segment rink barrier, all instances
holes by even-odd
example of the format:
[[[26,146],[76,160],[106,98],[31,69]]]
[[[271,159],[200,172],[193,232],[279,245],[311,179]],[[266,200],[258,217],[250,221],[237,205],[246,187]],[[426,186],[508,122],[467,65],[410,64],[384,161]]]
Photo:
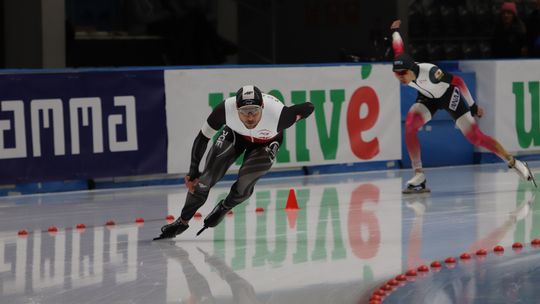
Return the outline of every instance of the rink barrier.
[[[166,150],[171,143],[164,113],[175,115],[180,113],[168,108],[173,102],[164,102],[179,97],[167,90],[165,76],[173,77],[179,74],[196,74],[202,71],[230,73],[234,78],[249,72],[254,75],[271,74],[283,68],[296,71],[296,79],[304,79],[306,74],[315,75],[314,70],[335,77],[336,73],[341,78],[331,83],[300,81],[296,87],[276,87],[272,94],[281,95],[286,104],[302,102],[307,96],[318,102],[318,131],[309,131],[306,138],[305,125],[296,130],[300,139],[287,147],[292,157],[281,152],[272,171],[266,177],[275,177],[394,168],[399,160],[399,133],[390,131],[390,124],[397,132],[399,125],[398,120],[387,116],[389,112],[399,118],[399,112],[393,110],[398,103],[399,83],[392,82],[392,89],[388,88],[392,73],[386,73],[388,63],[346,64],[237,66],[99,69],[31,70],[5,70],[0,79],[0,132],[0,164],[4,169],[0,175],[0,195],[12,195],[93,189],[100,187],[126,187],[146,185],[180,184],[183,178],[167,176],[181,173],[185,166],[169,161],[180,154]],[[347,129],[333,123],[353,121],[344,107],[340,113],[320,108],[323,103],[364,105],[363,93],[366,89],[370,94],[366,97],[369,102],[378,97],[392,102],[378,103],[379,119],[388,136],[379,135],[380,149],[369,147],[371,155],[351,151]],[[229,86],[213,92],[220,78],[196,90],[202,98],[190,98],[198,111],[207,111],[229,93]],[[173,128],[179,137],[190,142],[179,145],[182,150],[192,143],[192,137],[201,120],[192,116],[184,122],[190,127]],[[309,155],[303,142],[308,139],[316,153]],[[189,154],[180,153],[182,161],[189,162]],[[353,145],[358,149],[367,143],[360,140]],[[325,117],[333,117],[328,126],[323,122]],[[360,134],[367,130],[354,130]]]
[[[502,163],[503,161],[498,157],[492,153],[480,152],[475,152],[474,154],[473,163],[478,164],[498,163]],[[521,160],[526,161],[536,161],[540,160],[540,154],[520,154],[516,155],[516,157]]]
[[[56,181],[32,183],[5,185],[0,186],[0,196],[21,195],[29,194],[61,192],[100,189],[121,188],[152,186],[161,186],[172,185],[183,186],[184,182],[184,175],[164,175],[120,177],[66,181]],[[309,166],[287,169],[271,169],[262,179],[289,177],[323,174],[328,174],[354,172],[399,169],[402,163],[398,160],[394,161],[381,161],[341,164],[331,165]],[[234,181],[237,177],[237,173],[230,173],[225,175],[222,181]]]
[[[454,269],[457,263],[470,263],[473,259],[480,260],[485,258],[489,253],[487,249],[481,248],[474,252],[475,253],[464,252],[457,257],[452,256],[448,257],[443,260],[435,260],[430,263],[429,266],[426,264],[422,264],[414,268],[409,268],[404,272],[386,281],[373,290],[368,300],[368,304],[378,304],[382,303],[390,297],[392,293],[408,284],[412,284],[420,279],[429,279],[429,273],[437,273],[444,267],[448,269]],[[515,242],[509,246],[516,254],[522,251],[526,244],[519,242]],[[500,256],[504,255],[505,247],[501,245],[497,245],[492,248],[492,255]],[[530,241],[530,248],[540,248],[540,239],[536,238]]]
[[[183,176],[169,175],[154,175],[163,170],[154,168],[142,168],[129,173],[128,177],[123,177],[131,168],[122,168],[123,172],[117,171],[108,172],[107,175],[120,177],[99,177],[79,178],[85,175],[78,172],[69,176],[58,174],[49,181],[31,182],[24,182],[19,179],[0,185],[0,196],[84,190],[106,188],[115,188],[160,185],[183,185]],[[456,165],[465,165],[477,163],[501,162],[498,158],[491,153],[475,152],[473,148],[455,127],[453,122],[445,111],[439,111],[432,121],[418,132],[422,147],[423,163],[425,167]],[[371,62],[369,63],[335,63],[304,65],[227,65],[197,67],[193,66],[157,67],[108,68],[56,69],[46,70],[25,69],[3,70],[4,76],[15,78],[22,76],[33,78],[33,74],[49,75],[58,78],[62,73],[84,78],[84,73],[96,73],[107,76],[113,72],[121,73],[125,76],[134,75],[138,72],[149,74],[177,69],[188,70],[237,68],[244,69],[258,68],[319,67],[356,66],[379,64],[384,62]],[[263,178],[295,176],[332,173],[410,168],[410,161],[408,157],[404,141],[402,139],[402,159],[383,161],[365,162],[296,167],[273,169]],[[447,61],[437,63],[442,69],[462,77],[467,83],[472,95],[476,96],[477,87],[474,72],[459,72],[460,61]],[[415,100],[417,92],[406,86],[401,86],[400,92],[402,133],[404,130],[404,119],[409,107]],[[518,154],[518,159],[529,160],[540,160],[540,153],[533,153],[525,155]],[[12,168],[7,168],[6,172],[25,172],[16,165]],[[232,180],[237,176],[233,173],[225,176],[224,180]],[[38,166],[38,170],[46,170]],[[54,166],[60,169],[64,166]],[[32,144],[29,140],[27,145]],[[3,96],[4,99],[10,96]]]

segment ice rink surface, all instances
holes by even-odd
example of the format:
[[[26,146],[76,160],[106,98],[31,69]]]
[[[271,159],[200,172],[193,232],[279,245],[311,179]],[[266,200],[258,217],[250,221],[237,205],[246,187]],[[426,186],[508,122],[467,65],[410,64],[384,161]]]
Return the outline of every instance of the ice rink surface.
[[[540,236],[540,197],[530,183],[520,181],[517,175],[500,163],[494,164],[426,169],[428,184],[432,192],[426,195],[403,195],[400,190],[412,173],[408,170],[400,170],[284,178],[260,180],[251,198],[234,209],[218,227],[204,231],[198,238],[195,233],[202,227],[202,219],[193,219],[185,233],[170,241],[152,242],[168,214],[179,215],[186,193],[184,186],[142,187],[0,198],[0,303],[352,303],[367,303],[371,294],[385,282],[409,269],[453,256],[459,260],[452,268],[445,265],[437,272],[431,271],[399,288],[386,297],[384,303],[532,303],[525,300],[539,298],[540,252],[528,245],[531,240]],[[213,189],[206,204],[200,209],[203,218],[228,191],[230,183],[220,183]],[[299,207],[297,211],[284,211],[290,188],[294,189]],[[506,250],[503,256],[496,256],[491,249],[501,244]],[[510,248],[514,242],[524,242],[525,248],[519,253]],[[481,260],[473,252],[486,248],[489,254]],[[472,253],[471,261],[463,262],[458,258],[464,252]],[[531,170],[538,171],[540,162],[530,162]],[[28,231],[28,235],[17,235],[22,228]],[[57,232],[48,232],[50,226],[56,226]],[[77,224],[84,224],[87,228],[77,229]],[[141,216],[145,223],[134,223]],[[104,225],[112,219],[116,225]],[[255,212],[256,208],[263,208],[264,212]]]

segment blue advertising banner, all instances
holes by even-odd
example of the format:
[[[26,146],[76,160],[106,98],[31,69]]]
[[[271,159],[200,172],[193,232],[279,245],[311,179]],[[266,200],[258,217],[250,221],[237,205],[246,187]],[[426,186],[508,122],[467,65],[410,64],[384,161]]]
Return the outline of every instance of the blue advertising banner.
[[[0,75],[0,184],[53,180],[80,179],[160,173],[167,172],[167,138],[163,71],[123,71],[101,72],[93,71],[73,73]]]

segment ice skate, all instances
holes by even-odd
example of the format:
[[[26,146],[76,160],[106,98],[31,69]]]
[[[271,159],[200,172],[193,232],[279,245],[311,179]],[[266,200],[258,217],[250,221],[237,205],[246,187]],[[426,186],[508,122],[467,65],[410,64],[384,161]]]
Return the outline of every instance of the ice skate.
[[[182,233],[189,227],[189,225],[182,223],[181,219],[180,217],[170,224],[164,225],[161,229],[161,235],[153,239],[154,240],[168,239],[173,238]]]
[[[204,226],[197,234],[197,236],[201,234],[204,230],[210,227],[214,227],[218,225],[223,219],[225,216],[230,210],[230,208],[226,208],[223,204],[224,200],[221,200],[207,216],[204,221]]]
[[[431,190],[426,187],[426,180],[425,176],[423,172],[417,172],[414,177],[407,181],[407,187],[401,192],[404,194],[425,193],[431,192],[429,191]]]
[[[519,176],[523,179],[529,181],[531,181],[536,188],[537,184],[535,180],[534,176],[529,168],[527,163],[525,161],[521,161],[516,159],[513,160],[515,160],[513,165],[509,165],[509,167],[514,169]]]

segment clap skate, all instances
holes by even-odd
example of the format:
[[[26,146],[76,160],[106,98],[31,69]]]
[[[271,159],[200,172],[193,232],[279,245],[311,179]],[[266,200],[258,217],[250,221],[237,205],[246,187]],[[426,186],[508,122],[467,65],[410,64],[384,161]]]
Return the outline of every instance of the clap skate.
[[[170,224],[164,225],[161,229],[161,235],[153,239],[154,240],[168,239],[173,238],[182,233],[190,226],[182,222],[180,217]]]
[[[224,201],[225,200],[221,200],[207,216],[204,221],[204,226],[201,230],[197,232],[197,236],[201,234],[204,230],[210,227],[214,227],[218,225],[223,219],[228,212],[229,212],[231,208],[227,208],[223,205]]]
[[[516,159],[513,160],[515,160],[513,165],[508,165],[509,167],[514,169],[519,176],[523,179],[529,181],[531,181],[536,188],[537,188],[537,184],[536,182],[533,174],[525,161],[521,161]]]
[[[401,191],[404,194],[425,193],[429,193],[430,191],[431,190],[426,187],[426,179],[424,173],[420,172],[421,173],[416,173],[414,177],[407,181],[407,187]]]

